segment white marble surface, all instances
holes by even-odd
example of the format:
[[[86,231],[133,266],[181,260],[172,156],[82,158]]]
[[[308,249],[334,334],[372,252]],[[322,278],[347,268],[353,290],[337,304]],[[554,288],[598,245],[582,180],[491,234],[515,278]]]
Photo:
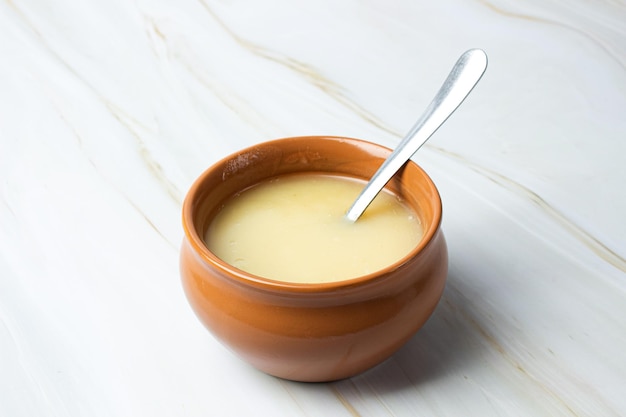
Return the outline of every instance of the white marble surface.
[[[158,0],[66,1],[4,0],[0,2],[0,416],[204,416],[208,415],[327,416],[624,416],[626,412],[626,7],[623,1],[502,0],[421,2],[405,0],[330,1]],[[491,60],[486,75],[467,101],[414,159],[429,172],[441,190],[445,212],[444,227],[450,250],[450,275],[442,301],[428,324],[390,360],[361,376],[331,384],[298,384],[263,375],[233,356],[206,332],[188,307],[177,276],[181,202],[193,179],[212,162],[242,147],[277,137],[318,134],[360,137],[393,147],[428,103],[458,55],[472,47],[484,48]]]

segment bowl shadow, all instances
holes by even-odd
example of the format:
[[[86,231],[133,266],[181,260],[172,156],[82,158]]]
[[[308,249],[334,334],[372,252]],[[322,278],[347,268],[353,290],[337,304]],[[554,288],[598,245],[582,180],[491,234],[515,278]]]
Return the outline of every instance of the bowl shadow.
[[[450,271],[445,289],[441,299],[433,314],[423,327],[399,350],[389,359],[364,373],[346,380],[334,382],[337,389],[351,385],[364,385],[379,394],[414,388],[424,383],[450,374],[463,375],[465,370],[481,356],[481,352],[485,349],[485,324],[480,322],[479,315],[473,314],[472,305],[475,301],[466,298],[464,289],[466,277],[461,277]]]

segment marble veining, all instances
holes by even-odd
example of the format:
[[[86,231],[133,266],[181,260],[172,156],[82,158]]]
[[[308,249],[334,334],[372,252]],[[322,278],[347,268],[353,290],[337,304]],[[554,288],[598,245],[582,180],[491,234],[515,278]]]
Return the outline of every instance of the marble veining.
[[[572,221],[564,214],[551,205],[537,193],[520,183],[487,168],[471,162],[464,158],[460,155],[430,144],[426,144],[430,149],[454,159],[460,163],[468,166],[468,167],[511,192],[519,195],[537,205],[546,215],[550,217],[567,232],[580,241],[598,256],[623,272],[626,272],[626,259],[606,245],[583,228]]]
[[[483,4],[499,14],[516,19],[522,19],[544,24],[560,26],[566,29],[574,31],[590,39],[608,54],[623,67],[626,68],[626,52],[620,43],[614,43],[610,38],[614,36],[618,37],[626,35],[626,29],[623,22],[626,17],[626,5],[620,2],[607,1],[602,3],[603,13],[597,13],[596,4],[580,3],[566,7],[561,7],[550,4],[560,2],[542,2],[538,5],[532,5],[539,9],[531,14],[527,14],[522,11],[513,11],[492,2],[481,0]]]
[[[367,122],[379,129],[386,131],[397,136],[397,133],[387,126],[373,114],[369,112],[347,96],[340,85],[325,77],[317,70],[308,64],[288,56],[283,55],[242,38],[228,28],[208,5],[206,1],[201,1],[201,3],[214,20],[218,23],[223,30],[237,42],[237,44],[251,53],[256,55],[262,58],[276,63],[293,71],[303,78],[307,82],[314,86],[330,97],[361,117]]]
[[[83,415],[460,416],[626,416],[626,212],[626,152],[626,2],[495,0],[423,2],[399,1],[320,2],[183,0],[91,1],[81,3],[8,0],[0,2],[0,264],[0,416]],[[288,136],[324,134],[358,137],[393,147],[425,108],[458,55],[474,46],[487,50],[490,62],[486,75],[469,98],[415,158],[438,185],[444,204],[443,228],[450,250],[450,276],[441,302],[427,325],[388,361],[360,376],[327,384],[304,384],[276,379],[250,368],[225,349],[201,327],[184,299],[178,276],[178,252],[182,234],[179,211],[187,188],[207,166],[228,154],[261,141]]]

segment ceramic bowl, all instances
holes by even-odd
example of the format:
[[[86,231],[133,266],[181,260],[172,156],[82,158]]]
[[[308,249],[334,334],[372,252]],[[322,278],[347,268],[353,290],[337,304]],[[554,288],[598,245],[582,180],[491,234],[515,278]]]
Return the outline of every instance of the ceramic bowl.
[[[403,198],[420,216],[425,232],[422,241],[402,260],[375,273],[349,280],[315,284],[290,283],[261,278],[238,269],[222,261],[205,246],[202,238],[212,219],[230,196],[265,179],[293,173],[320,173],[356,177],[368,180],[391,151],[376,144],[351,138],[318,136],[285,138],[259,144],[222,159],[203,173],[190,188],[183,205],[184,240],[181,247],[180,268],[183,286],[190,305],[199,319],[214,336],[234,353],[263,372],[286,379],[301,381],[331,381],[356,375],[384,361],[413,336],[435,309],[444,288],[447,272],[447,248],[440,226],[442,213],[440,196],[433,182],[419,166],[411,161],[392,179],[387,188]]]

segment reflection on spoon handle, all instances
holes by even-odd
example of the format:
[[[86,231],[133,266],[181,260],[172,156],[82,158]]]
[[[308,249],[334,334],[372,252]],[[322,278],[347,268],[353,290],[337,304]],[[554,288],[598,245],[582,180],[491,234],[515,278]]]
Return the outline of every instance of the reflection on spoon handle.
[[[442,86],[424,113],[396,148],[384,162],[365,187],[346,214],[346,218],[352,222],[356,221],[362,214],[376,196],[393,176],[449,117],[463,101],[480,79],[487,67],[487,57],[484,51],[477,49],[473,49],[464,53],[456,63]]]

